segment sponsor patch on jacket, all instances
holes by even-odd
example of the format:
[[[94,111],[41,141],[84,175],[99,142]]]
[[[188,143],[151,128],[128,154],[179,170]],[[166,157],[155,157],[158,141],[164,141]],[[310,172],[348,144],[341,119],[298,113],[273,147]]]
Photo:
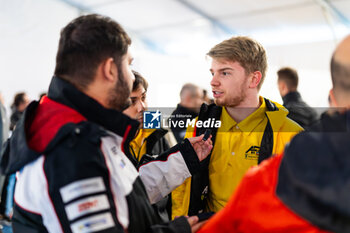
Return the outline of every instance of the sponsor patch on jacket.
[[[61,188],[60,189],[60,193],[64,203],[69,202],[69,201],[81,196],[93,193],[105,191],[106,190],[102,177],[95,177],[93,178],[89,178],[73,182]]]
[[[65,207],[66,213],[69,220],[72,220],[84,215],[95,212],[107,209],[111,208],[110,207],[107,196],[105,194],[101,194],[101,195],[92,196],[85,198],[81,199],[70,204]]]
[[[251,146],[245,153],[245,159],[250,160],[258,160],[260,151],[260,147],[258,146]]]
[[[113,227],[115,224],[110,213],[103,213],[105,214],[101,214],[86,218],[80,220],[72,224],[71,225],[71,229],[73,233],[87,233],[92,232],[99,231]]]

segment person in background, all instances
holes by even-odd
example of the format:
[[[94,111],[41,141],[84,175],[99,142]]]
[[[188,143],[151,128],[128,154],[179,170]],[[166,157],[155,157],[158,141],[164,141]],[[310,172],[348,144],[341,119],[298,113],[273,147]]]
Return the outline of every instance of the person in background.
[[[299,134],[294,137],[283,153],[276,156],[260,165],[249,170],[223,210],[218,213],[201,229],[199,233],[230,232],[240,232],[244,233],[253,232],[289,232],[298,233],[311,232],[315,233],[338,232],[350,232],[350,198],[349,194],[350,172],[350,153],[349,149],[350,141],[350,36],[347,36],[337,47],[331,59],[331,77],[333,86],[330,92],[330,104],[332,108],[313,129]]]
[[[8,120],[6,109],[4,105],[4,101],[1,91],[0,93],[0,151],[1,153],[3,143],[8,139],[9,135],[9,118]]]
[[[303,101],[299,92],[297,91],[299,79],[298,74],[296,70],[288,67],[284,67],[277,71],[278,79],[278,88],[281,96],[283,100],[283,106],[287,108],[289,112],[288,117],[295,121],[299,124],[304,128],[311,125],[317,121],[318,116],[315,110],[313,109]]]
[[[11,106],[12,112],[10,119],[10,129],[11,131],[15,129],[14,128],[16,124],[22,115],[25,109],[28,105],[30,101],[26,93],[24,92],[20,92],[16,94],[14,98],[13,103]]]
[[[180,92],[180,102],[172,113],[170,119],[170,120],[174,122],[182,121],[186,122],[189,119],[193,119],[198,116],[199,111],[200,107],[203,102],[203,90],[196,85],[191,83],[186,83],[182,88]],[[178,143],[183,140],[186,133],[186,127],[179,127],[177,123],[176,126],[172,127],[172,131]]]
[[[0,152],[2,151],[3,145],[8,138],[9,136],[9,118],[8,120],[6,109],[4,105],[4,100],[1,92],[0,95]],[[1,195],[0,204],[0,220],[9,220],[5,213],[6,211],[6,200],[7,192],[8,180],[8,176],[1,175],[0,178],[0,191]]]
[[[1,192],[2,199],[1,197],[0,212],[4,219],[10,221],[12,217],[13,209],[13,197],[16,180],[16,175],[14,174],[10,174],[6,176],[5,177],[2,193]],[[10,131],[14,130],[18,121],[19,121],[30,101],[26,93],[24,92],[18,92],[14,97],[14,98],[13,102],[11,106],[12,112],[10,119]]]
[[[210,212],[217,212],[225,206],[233,192],[237,187],[246,171],[251,167],[257,165],[274,154],[282,152],[285,146],[302,128],[296,123],[287,117],[288,111],[281,105],[260,96],[259,92],[264,80],[267,69],[267,61],[265,49],[256,41],[248,37],[237,36],[224,41],[214,46],[207,54],[212,60],[210,71],[212,75],[211,85],[215,104],[211,105],[202,105],[197,121],[221,121],[221,127],[210,127],[213,138],[213,151],[201,165],[201,172],[187,179],[185,183],[172,192],[172,217],[183,215],[194,215],[201,211]],[[204,127],[190,126],[187,130],[186,137],[191,137],[202,134],[208,128]]]

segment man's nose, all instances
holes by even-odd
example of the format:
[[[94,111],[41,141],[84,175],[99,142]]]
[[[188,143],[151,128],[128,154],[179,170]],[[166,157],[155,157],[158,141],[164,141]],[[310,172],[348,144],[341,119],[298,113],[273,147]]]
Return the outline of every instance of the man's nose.
[[[220,84],[218,79],[217,75],[214,74],[212,77],[210,84],[212,86],[218,86]]]
[[[145,108],[145,103],[143,101],[139,101],[138,104],[138,110],[137,108],[138,112],[140,112],[144,111],[146,107]]]

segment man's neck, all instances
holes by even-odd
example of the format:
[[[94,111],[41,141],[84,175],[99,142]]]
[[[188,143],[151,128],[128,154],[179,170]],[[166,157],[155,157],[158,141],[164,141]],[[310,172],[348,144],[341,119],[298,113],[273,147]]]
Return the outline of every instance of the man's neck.
[[[106,88],[105,88],[101,85],[98,84],[100,83],[94,82],[97,84],[92,85],[90,84],[86,89],[82,90],[79,91],[81,91],[86,95],[92,98],[105,108],[109,108],[108,104],[108,100]]]
[[[257,109],[258,109],[261,104],[259,99],[259,95],[255,98],[247,99],[245,100],[237,106],[233,107],[226,107],[225,106],[226,110],[231,117],[233,119],[238,123],[242,121],[255,111]]]

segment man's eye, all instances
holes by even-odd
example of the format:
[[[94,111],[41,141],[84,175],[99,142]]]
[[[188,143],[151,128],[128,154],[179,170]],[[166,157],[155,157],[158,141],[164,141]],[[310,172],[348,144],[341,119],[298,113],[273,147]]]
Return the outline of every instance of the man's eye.
[[[221,73],[225,76],[229,75],[229,73],[227,72],[223,72]]]
[[[136,99],[131,99],[132,105],[135,105],[136,103]]]

